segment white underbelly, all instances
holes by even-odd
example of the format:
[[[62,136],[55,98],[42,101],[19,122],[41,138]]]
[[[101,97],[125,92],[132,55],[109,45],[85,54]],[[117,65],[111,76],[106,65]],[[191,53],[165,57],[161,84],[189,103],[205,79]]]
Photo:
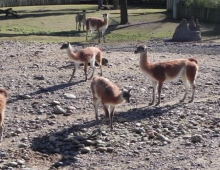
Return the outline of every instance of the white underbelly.
[[[145,74],[143,75],[146,75],[150,80],[154,81],[157,81],[152,75],[144,70],[141,71]]]

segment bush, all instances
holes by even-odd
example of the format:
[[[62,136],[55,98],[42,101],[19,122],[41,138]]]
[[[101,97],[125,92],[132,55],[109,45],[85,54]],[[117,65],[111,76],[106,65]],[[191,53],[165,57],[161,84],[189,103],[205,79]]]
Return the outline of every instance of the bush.
[[[185,4],[188,6],[200,7],[209,8],[220,8],[220,0],[185,0]]]

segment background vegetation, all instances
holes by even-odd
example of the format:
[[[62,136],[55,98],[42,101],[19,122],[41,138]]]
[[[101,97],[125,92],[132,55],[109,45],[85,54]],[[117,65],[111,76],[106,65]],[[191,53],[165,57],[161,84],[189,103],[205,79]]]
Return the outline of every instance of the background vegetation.
[[[97,5],[51,5],[46,6],[31,6],[13,7],[13,10],[17,11],[21,18],[6,17],[2,14],[0,17],[1,22],[0,27],[0,40],[9,40],[30,41],[53,42],[62,42],[67,41],[79,43],[85,43],[85,31],[77,31],[75,23],[75,15],[83,9],[87,9],[87,16],[89,17],[93,16],[98,17],[102,17],[102,14],[108,12],[110,17],[110,25],[106,33],[106,39],[107,43],[141,41],[148,41],[154,39],[171,39],[174,32],[180,21],[172,19],[172,13],[167,12],[166,9],[154,9],[132,8],[128,9],[129,20],[130,24],[124,25],[119,25],[120,21],[120,10],[96,11]],[[203,39],[219,38],[220,32],[220,25],[201,23],[201,27]],[[88,43],[97,42],[97,33],[90,38]]]
[[[188,6],[203,7],[218,8],[220,8],[220,0],[185,0],[185,2]]]

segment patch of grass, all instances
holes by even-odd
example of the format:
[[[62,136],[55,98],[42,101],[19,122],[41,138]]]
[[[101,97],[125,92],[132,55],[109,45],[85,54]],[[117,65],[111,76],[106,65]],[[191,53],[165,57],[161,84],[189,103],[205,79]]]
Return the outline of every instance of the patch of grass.
[[[172,19],[172,13],[167,12],[165,9],[149,9],[129,8],[128,12],[129,14],[129,20],[130,24],[126,25],[119,25],[120,21],[120,10],[96,11],[98,5],[54,5],[52,6],[33,6],[13,7],[14,11],[15,9],[22,18],[4,17],[4,15],[0,15],[1,22],[0,29],[0,40],[9,40],[30,41],[53,42],[61,42],[65,41],[85,43],[85,31],[76,31],[75,18],[76,13],[81,12],[83,8],[87,10],[87,17],[102,17],[102,14],[108,12],[110,15],[110,25],[106,33],[106,38],[108,43],[134,41],[148,41],[154,39],[158,39],[171,38],[179,22]],[[212,38],[220,34],[220,25],[206,24],[202,23],[202,31],[204,30],[203,38]],[[89,38],[89,42],[97,42],[97,35],[93,34],[93,36]]]

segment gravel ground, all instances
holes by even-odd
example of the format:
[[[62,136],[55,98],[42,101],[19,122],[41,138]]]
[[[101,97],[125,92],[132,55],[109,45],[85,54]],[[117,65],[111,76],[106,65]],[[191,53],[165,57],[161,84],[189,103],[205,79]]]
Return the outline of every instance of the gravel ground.
[[[134,88],[131,103],[122,105],[117,108],[113,124],[114,130],[110,131],[108,124],[102,126],[95,122],[94,109],[91,102],[90,79],[85,83],[82,67],[76,72],[73,83],[67,83],[70,77],[73,65],[69,60],[65,51],[60,50],[61,44],[52,44],[5,41],[0,43],[0,68],[1,72],[0,85],[8,90],[10,95],[8,101],[6,113],[4,139],[0,146],[0,169],[43,170],[49,169],[90,170],[118,170],[133,169],[144,170],[148,169],[169,170],[220,170],[220,58],[220,42],[190,43],[180,43],[151,41],[147,44],[151,55],[151,61],[158,62],[172,59],[194,57],[199,61],[199,72],[196,84],[195,103],[186,103],[190,99],[191,91],[185,103],[177,102],[183,97],[184,91],[182,83],[178,80],[164,84],[162,92],[162,102],[160,106],[147,106],[152,97],[151,83],[141,72],[139,66],[139,55],[134,54],[135,47],[142,42],[127,44],[102,44],[103,57],[108,59],[109,65],[103,67],[103,76],[115,82],[121,88]],[[99,114],[103,118],[103,111],[100,105]],[[95,70],[95,75],[99,74],[99,69]]]

